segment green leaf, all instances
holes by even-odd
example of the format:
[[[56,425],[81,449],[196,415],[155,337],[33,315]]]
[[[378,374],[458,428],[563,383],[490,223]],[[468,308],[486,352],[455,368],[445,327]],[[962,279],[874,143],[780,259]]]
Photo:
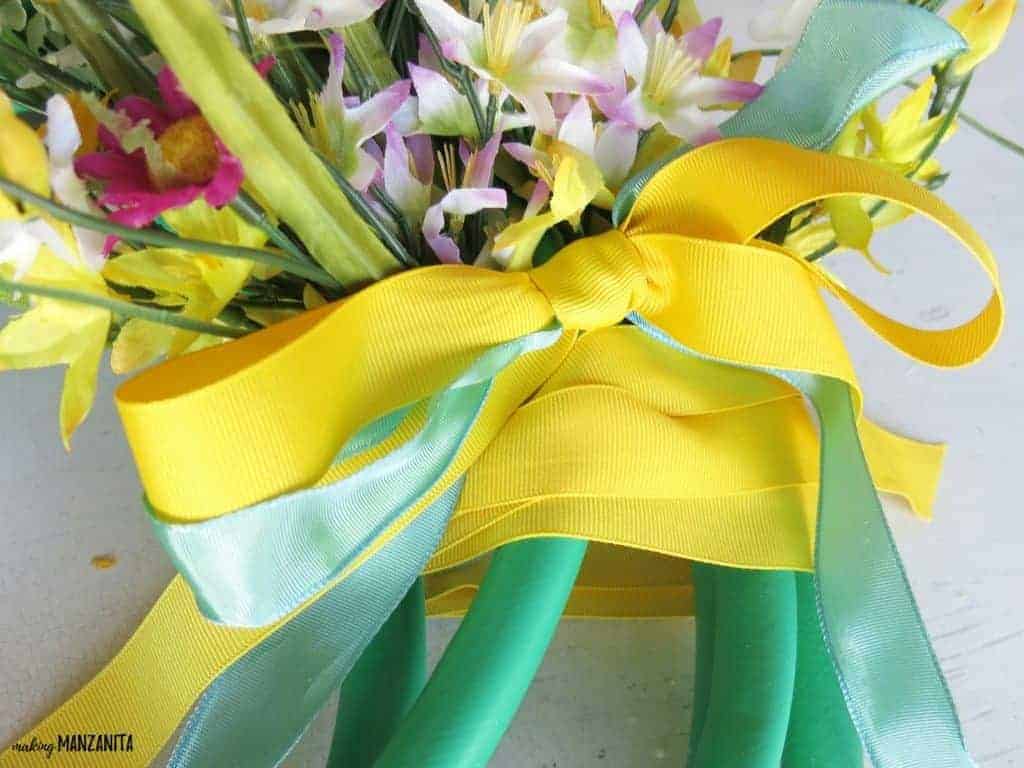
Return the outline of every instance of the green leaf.
[[[342,283],[348,285],[379,279],[400,267],[374,234],[371,228],[353,209],[271,90],[242,53],[235,48],[209,0],[133,0],[133,5],[165,59],[225,145],[242,161],[248,182],[276,215],[295,231],[317,261]]]

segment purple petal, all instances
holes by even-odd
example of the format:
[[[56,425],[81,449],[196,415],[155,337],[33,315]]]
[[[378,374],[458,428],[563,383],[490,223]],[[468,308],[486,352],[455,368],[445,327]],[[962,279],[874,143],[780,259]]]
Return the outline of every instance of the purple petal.
[[[76,158],[74,162],[74,169],[77,175],[90,178],[104,180],[127,176],[134,177],[145,176],[145,164],[140,168],[139,163],[136,159],[120,153],[110,152],[95,152]]]
[[[159,91],[168,113],[172,119],[177,120],[197,113],[198,109],[194,103],[184,92],[181,88],[179,80],[170,68],[165,66],[157,75],[157,82]]]
[[[220,161],[213,177],[205,187],[203,195],[207,202],[214,207],[218,207],[229,204],[237,195],[244,179],[244,171],[240,160],[228,151],[218,139],[217,146],[220,153]]]
[[[393,116],[409,96],[411,88],[411,81],[406,79],[398,81],[374,95],[369,100],[349,110],[348,117],[357,127],[357,133],[358,141],[363,141],[381,132]]]
[[[255,64],[255,68],[262,78],[266,78],[277,62],[276,56],[272,55],[267,55],[262,58]]]
[[[713,52],[717,38],[722,26],[722,17],[716,17],[689,31],[682,38],[689,55],[701,61],[707,60]]]
[[[437,70],[441,68],[441,62],[429,41],[429,37],[422,33],[418,35],[418,55],[417,57],[419,66],[428,69]]]
[[[543,153],[526,144],[515,142],[507,142],[503,146],[506,152],[516,160],[529,167],[539,162],[543,161],[547,156]]]
[[[425,183],[429,183],[433,178],[434,172],[434,159],[432,141],[430,136],[425,134],[419,134],[407,137],[406,144],[413,159],[417,177]]]
[[[446,235],[439,235],[425,237],[428,245],[438,258],[440,262],[448,264],[461,264],[462,262],[459,249],[454,240]]]
[[[131,203],[112,212],[109,216],[109,220],[134,228],[142,228],[153,222],[164,211],[185,206],[192,202],[199,197],[202,191],[200,187],[192,185],[185,187],[174,188],[161,192],[138,194]]]
[[[101,123],[98,127],[98,136],[100,144],[105,148],[119,152],[123,151],[120,141],[112,131]]]
[[[691,144],[695,147],[722,139],[722,135],[718,127],[713,126],[706,129],[692,138]]]
[[[469,187],[485,187],[491,183],[494,164],[500,145],[501,135],[495,132],[482,149],[477,152],[468,168],[469,172],[464,180],[464,186]]]

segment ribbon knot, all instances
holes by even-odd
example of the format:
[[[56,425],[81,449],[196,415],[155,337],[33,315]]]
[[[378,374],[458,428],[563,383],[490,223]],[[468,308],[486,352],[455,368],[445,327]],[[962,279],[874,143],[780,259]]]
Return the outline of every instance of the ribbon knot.
[[[563,248],[553,259],[529,273],[532,281],[550,302],[556,317],[565,328],[573,330],[590,330],[615,325],[633,311],[655,314],[665,307],[668,296],[667,284],[670,276],[664,262],[664,250],[648,248],[621,230],[613,229],[600,234],[580,239]]]

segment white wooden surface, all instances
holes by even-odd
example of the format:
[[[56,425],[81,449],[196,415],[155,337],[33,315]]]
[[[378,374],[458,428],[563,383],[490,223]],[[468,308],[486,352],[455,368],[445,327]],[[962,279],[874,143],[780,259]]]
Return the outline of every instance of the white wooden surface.
[[[1024,431],[1024,323],[1018,310],[1024,303],[1024,266],[1019,247],[1024,238],[1024,159],[1010,156],[965,127],[939,155],[954,176],[941,193],[982,232],[999,256],[1009,309],[1008,327],[998,349],[980,365],[961,371],[933,371],[907,361],[839,313],[866,390],[869,412],[884,423],[923,438],[951,443],[934,523],[925,526],[892,508],[890,518],[939,656],[950,681],[976,759],[983,768],[1024,766],[1024,613],[1019,606],[1024,579],[1021,551],[1024,528],[1017,484],[1022,468],[1018,441]],[[110,401],[114,379],[105,373],[96,408],[67,456],[60,447],[56,424],[61,373],[47,371],[0,375],[0,725],[0,745],[11,741],[87,681],[119,649],[173,573],[171,566],[151,535],[141,509],[136,476]],[[521,710],[491,765],[502,768],[624,768],[684,764],[692,683],[693,621],[564,622]],[[878,277],[851,255],[833,257],[829,265],[853,286],[867,290],[879,306],[923,327],[942,327],[978,310],[988,293],[983,278],[949,239],[918,221],[886,235],[876,252],[895,272],[888,280]],[[1020,141],[1024,140],[1022,85],[1024,31],[1018,18],[1002,51],[980,69],[964,108]],[[332,702],[286,764],[292,768],[323,765],[334,709]],[[702,2],[704,14],[725,13],[728,29],[741,36],[757,0],[731,0],[724,10]],[[430,632],[431,658],[436,660],[454,629],[454,621],[434,622]],[[116,554],[117,566],[103,572],[90,567],[90,557],[103,552]]]

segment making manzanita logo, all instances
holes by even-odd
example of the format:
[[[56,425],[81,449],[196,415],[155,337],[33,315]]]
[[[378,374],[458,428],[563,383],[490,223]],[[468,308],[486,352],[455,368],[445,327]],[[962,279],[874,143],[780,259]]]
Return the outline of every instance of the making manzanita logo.
[[[27,742],[15,742],[11,748],[15,753],[43,753],[49,760],[55,753],[74,753],[133,752],[133,735],[129,733],[73,733],[71,734],[57,734],[56,741],[43,741],[34,736]]]

